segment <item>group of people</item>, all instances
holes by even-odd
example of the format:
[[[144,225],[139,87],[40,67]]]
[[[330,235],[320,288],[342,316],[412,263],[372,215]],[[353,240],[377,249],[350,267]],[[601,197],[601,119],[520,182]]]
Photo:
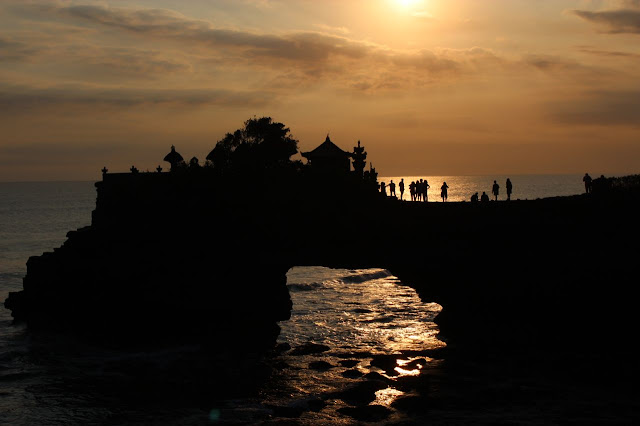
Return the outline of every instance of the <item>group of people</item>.
[[[593,179],[587,172],[583,178],[586,194],[595,194],[593,193],[602,194],[611,191],[612,185],[612,180],[607,178],[603,174],[598,178]]]
[[[418,181],[412,181],[409,185],[409,190],[410,196],[412,201],[421,201],[428,202],[428,191],[431,187],[426,179],[421,179]],[[404,180],[402,179],[400,183],[401,189],[401,199],[403,199]]]
[[[412,181],[409,185],[409,190],[411,201],[419,201],[428,202],[428,191],[431,187],[426,179],[419,179],[421,180]],[[446,182],[443,182],[441,189],[441,195],[443,202],[446,202],[448,197],[448,186]],[[393,197],[397,197],[396,192],[396,185],[392,179],[388,185],[389,189],[389,196]],[[400,196],[400,200],[404,199],[405,186],[404,179],[401,179],[398,185]],[[387,196],[386,186],[387,188],[386,182],[380,182],[380,191]]]
[[[413,181],[409,184],[409,189],[411,201],[419,201],[428,202],[428,191],[431,187],[426,179],[422,179]],[[484,202],[490,201],[489,195],[484,192],[480,197],[477,191],[471,198],[471,202],[475,203],[479,201]],[[443,202],[446,202],[448,198],[448,192],[449,186],[444,181],[441,187],[441,197]],[[511,196],[513,192],[513,184],[508,177],[506,183],[507,201],[511,200]],[[497,202],[500,192],[500,185],[494,180],[492,190],[492,194]],[[397,197],[396,192],[396,185],[392,179],[389,184],[389,196],[393,197]],[[405,185],[403,178],[398,185],[400,196],[400,200],[404,199]],[[380,191],[387,196],[387,184],[384,182],[380,182]]]
[[[478,201],[483,202],[489,202],[490,200],[489,196],[484,191],[480,198],[477,191],[471,198],[471,203],[477,203]],[[513,185],[509,178],[507,178],[506,183],[507,201],[510,201],[513,190]],[[495,201],[498,201],[499,191],[500,193],[500,186],[495,179],[492,188],[492,194],[495,198]]]

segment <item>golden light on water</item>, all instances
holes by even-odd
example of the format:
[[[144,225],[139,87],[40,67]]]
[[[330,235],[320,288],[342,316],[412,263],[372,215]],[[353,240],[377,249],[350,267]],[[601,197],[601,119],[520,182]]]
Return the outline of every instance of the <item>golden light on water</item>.
[[[416,363],[415,361],[421,358],[413,358],[415,359],[403,360],[399,359],[397,362],[398,366],[394,370],[398,373],[400,377],[407,376],[419,376],[423,367],[422,363]]]
[[[370,405],[375,405],[390,406],[395,400],[404,395],[405,393],[389,386],[388,388],[380,390],[375,393],[377,399]]]

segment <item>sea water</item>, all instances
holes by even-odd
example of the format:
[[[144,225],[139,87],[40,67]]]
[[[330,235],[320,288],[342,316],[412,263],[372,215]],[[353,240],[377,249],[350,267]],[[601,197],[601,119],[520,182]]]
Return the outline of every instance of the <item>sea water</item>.
[[[437,338],[437,326],[432,322],[440,309],[438,305],[421,300],[415,292],[385,270],[333,270],[319,267],[292,268],[288,275],[288,286],[294,304],[291,320],[280,323],[279,346],[295,348],[310,343],[325,345],[329,350],[317,354],[295,355],[289,349],[269,361],[273,373],[252,396],[194,403],[173,397],[158,403],[151,395],[125,407],[122,402],[131,396],[129,373],[117,367],[152,363],[158,372],[170,361],[191,356],[192,347],[148,351],[124,352],[84,346],[62,338],[35,342],[24,327],[12,325],[9,310],[0,309],[0,424],[84,424],[109,422],[133,424],[204,424],[208,423],[239,424],[259,422],[271,417],[274,407],[296,408],[321,398],[327,405],[321,410],[305,410],[300,421],[311,423],[351,423],[336,410],[345,405],[340,399],[326,397],[348,386],[361,375],[379,371],[371,364],[374,357],[386,354],[410,353],[417,354],[445,345]],[[9,292],[21,290],[28,258],[60,246],[64,241],[67,232],[89,224],[96,197],[95,188],[92,182],[53,182],[49,183],[0,183],[0,300],[5,300]],[[581,193],[580,176],[511,176],[514,186],[514,198],[537,198]],[[450,200],[462,200],[493,183],[494,177],[426,177],[434,188],[435,182],[446,181],[450,188]],[[374,404],[388,406],[403,393],[391,386],[377,392]],[[400,363],[395,372],[396,376],[420,374],[418,370],[404,369]],[[398,182],[401,178],[383,178],[381,180]],[[404,177],[407,186],[416,177]],[[326,368],[314,368],[320,361]]]
[[[393,181],[396,185],[396,195],[400,199],[400,190],[398,185],[402,179],[405,184],[404,200],[410,200],[409,187],[410,182],[416,182],[422,179],[427,181],[430,187],[428,194],[429,202],[442,202],[441,195],[441,189],[445,181],[448,187],[448,202],[463,201],[470,201],[471,196],[478,191],[480,197],[484,191],[493,200],[492,189],[494,181],[499,185],[499,200],[507,199],[506,186],[507,177],[512,181],[513,189],[512,200],[534,200],[540,198],[577,195],[584,192],[584,187],[581,175],[517,175],[513,176],[497,175],[495,176],[417,176],[383,177],[378,180],[387,184],[387,194],[389,194],[388,185]]]

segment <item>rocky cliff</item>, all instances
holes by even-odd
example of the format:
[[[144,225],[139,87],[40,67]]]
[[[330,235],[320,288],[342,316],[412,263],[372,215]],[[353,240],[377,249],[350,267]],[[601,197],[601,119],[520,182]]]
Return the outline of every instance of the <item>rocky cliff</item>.
[[[70,232],[63,247],[29,260],[23,291],[11,294],[5,304],[16,320],[24,321],[33,329],[73,330],[94,335],[158,339],[188,336],[224,335],[245,342],[263,340],[272,343],[277,333],[277,322],[289,319],[291,303],[286,286],[286,270],[296,265],[321,265],[331,267],[383,267],[417,289],[425,300],[439,302],[444,308],[438,320],[444,337],[453,344],[530,347],[544,345],[599,345],[606,341],[622,344],[636,326],[634,290],[640,226],[638,222],[639,198],[636,191],[628,188],[598,196],[490,203],[404,203],[382,197],[362,182],[299,174],[268,176],[259,180],[237,176],[227,180],[200,174],[145,173],[107,175],[97,185],[98,197],[91,227]]]

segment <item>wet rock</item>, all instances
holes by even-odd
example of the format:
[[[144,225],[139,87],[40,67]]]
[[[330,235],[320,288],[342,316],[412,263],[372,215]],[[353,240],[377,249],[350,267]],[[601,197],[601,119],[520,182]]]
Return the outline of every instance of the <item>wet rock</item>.
[[[406,370],[415,370],[424,366],[427,365],[427,361],[424,359],[416,359],[405,365],[401,367]]]
[[[311,411],[318,412],[322,410],[327,405],[325,401],[321,399],[311,399],[313,400],[308,401],[308,406]]]
[[[314,370],[325,371],[330,369],[334,367],[333,365],[325,361],[314,361],[309,364],[309,368]]]
[[[396,383],[396,387],[400,390],[404,392],[410,392],[416,390],[428,390],[432,384],[428,377],[429,376],[420,375],[418,376],[406,376],[399,379]]]
[[[351,404],[367,404],[374,401],[376,398],[375,394],[378,390],[385,389],[388,387],[387,383],[383,381],[363,381],[340,392],[333,393],[332,396]]]
[[[280,360],[278,360],[272,364],[275,369],[279,370],[283,370],[289,368],[291,368],[291,365],[284,361]]]
[[[394,370],[398,366],[397,362],[398,356],[396,355],[375,355],[370,364],[372,367],[376,367],[384,370],[387,375],[394,376],[399,374]]]
[[[431,358],[437,359],[441,359],[447,357],[449,348],[447,347],[438,347],[440,348],[421,350],[405,350],[399,351],[408,358],[413,357],[423,357],[425,356]]]
[[[314,354],[322,353],[331,349],[328,346],[320,344],[311,343],[307,343],[296,347],[291,353],[291,355],[298,356]]]
[[[371,313],[374,312],[368,309],[362,308],[361,308],[357,308],[352,311],[355,313],[364,314]]]
[[[280,343],[276,345],[275,349],[274,349],[276,353],[281,354],[290,350],[291,350],[291,346],[290,344],[285,342],[286,343]]]
[[[342,372],[342,376],[346,378],[357,379],[357,378],[361,378],[364,374],[360,371],[356,369],[352,369]]]
[[[357,360],[340,360],[339,363],[342,366],[348,368],[352,368],[356,366],[361,362]]]
[[[395,381],[393,380],[388,378],[376,372],[370,372],[365,375],[364,378],[368,380],[375,381],[381,381],[386,383],[390,383]]]
[[[430,409],[426,403],[425,398],[420,397],[416,396],[410,396],[397,399],[391,404],[393,408],[404,412],[413,413],[424,413]]]
[[[279,418],[280,419],[275,419],[267,421],[260,424],[267,426],[298,426],[303,424],[301,421],[293,419],[289,419]]]
[[[392,411],[385,407],[377,405],[370,405],[372,406],[356,407],[344,407],[339,409],[338,412],[342,414],[350,417],[358,421],[371,422],[375,422],[384,420],[389,417]]]
[[[275,417],[290,418],[297,418],[301,416],[304,411],[306,411],[304,406],[300,405],[276,406],[278,405],[267,405],[272,410]]]

